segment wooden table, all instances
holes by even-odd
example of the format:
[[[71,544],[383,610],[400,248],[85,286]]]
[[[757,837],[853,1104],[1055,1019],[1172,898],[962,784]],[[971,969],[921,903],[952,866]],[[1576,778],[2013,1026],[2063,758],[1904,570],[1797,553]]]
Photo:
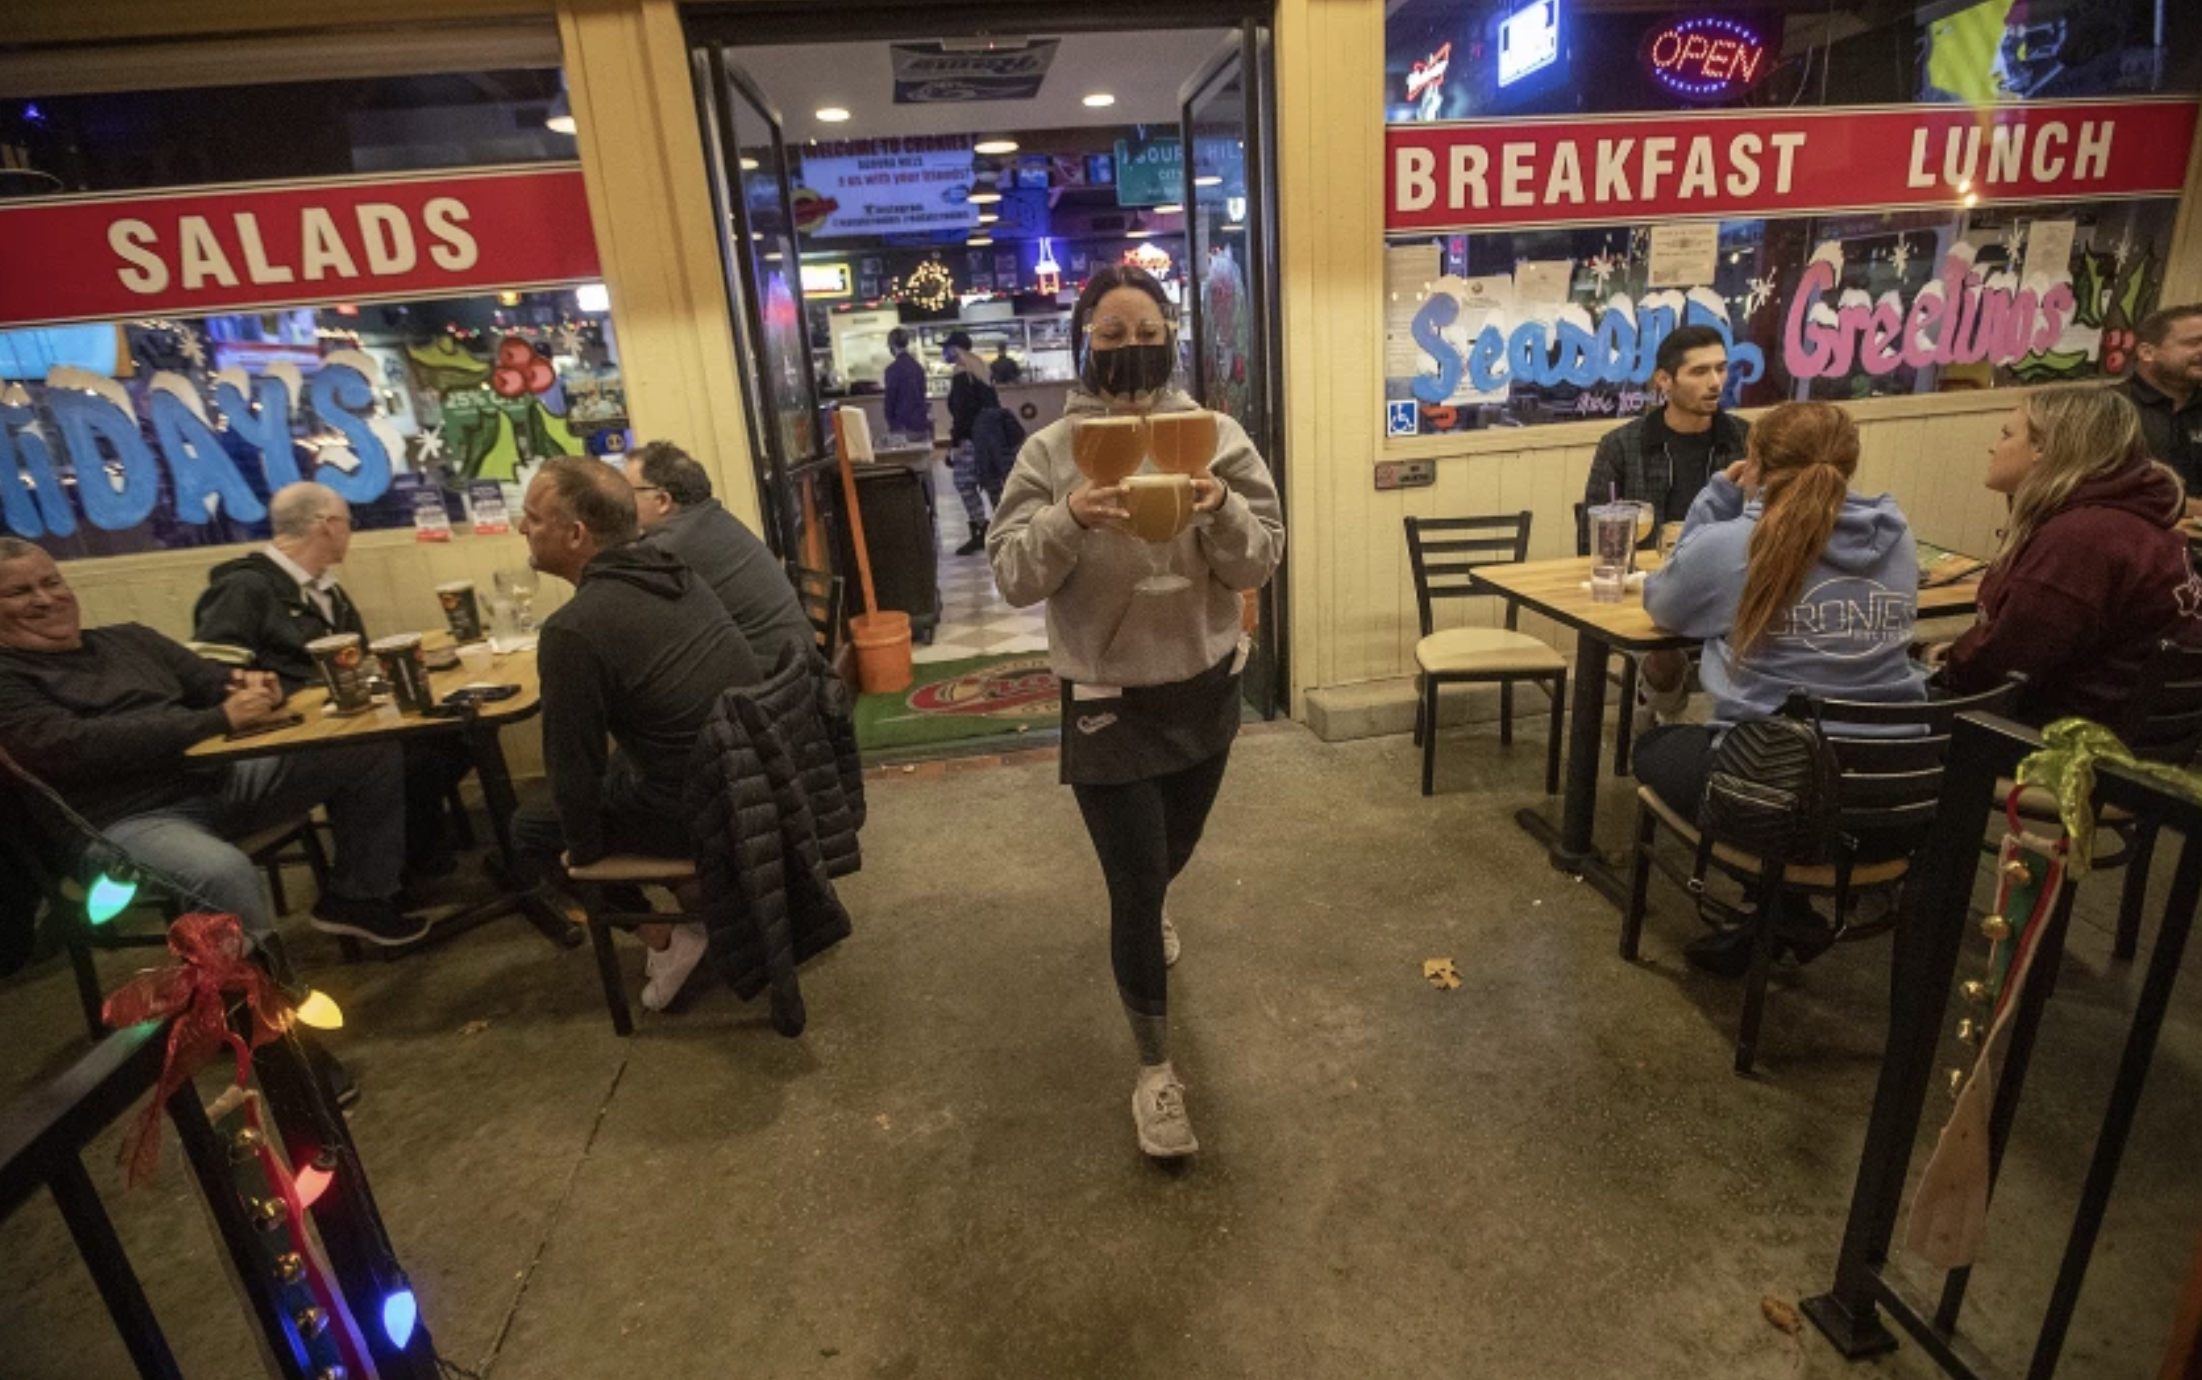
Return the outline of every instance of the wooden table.
[[[466,922],[518,908],[547,936],[571,948],[582,942],[582,932],[543,906],[533,903],[518,880],[523,874],[509,828],[518,801],[498,734],[504,725],[522,721],[540,712],[541,696],[536,653],[532,644],[525,649],[493,654],[489,670],[478,672],[461,665],[430,673],[431,687],[438,700],[467,685],[515,686],[517,695],[473,707],[457,718],[401,714],[393,703],[380,703],[361,713],[343,716],[326,712],[328,692],[319,686],[302,689],[291,696],[285,710],[305,716],[302,724],[244,738],[212,737],[190,747],[185,756],[202,761],[220,761],[403,740],[426,735],[463,735],[480,782],[502,866],[502,895],[487,906],[470,908],[461,918],[439,922],[439,931],[450,932]],[[428,634],[430,650],[449,643],[443,634]]]
[[[1526,807],[1515,814],[1518,825],[1547,846],[1553,867],[1589,881],[1617,904],[1626,904],[1626,882],[1596,851],[1594,828],[1602,755],[1603,723],[1609,656],[1615,648],[1633,654],[1697,646],[1697,641],[1660,628],[1644,609],[1640,586],[1631,585],[1620,603],[1593,603],[1588,586],[1592,558],[1581,557],[1476,568],[1477,582],[1575,631],[1577,641],[1561,823],[1556,828],[1541,810]],[[1922,618],[1972,613],[1978,600],[1977,579],[1920,591],[1917,613]],[[1655,571],[1662,562],[1654,552],[1638,552],[1638,568]]]

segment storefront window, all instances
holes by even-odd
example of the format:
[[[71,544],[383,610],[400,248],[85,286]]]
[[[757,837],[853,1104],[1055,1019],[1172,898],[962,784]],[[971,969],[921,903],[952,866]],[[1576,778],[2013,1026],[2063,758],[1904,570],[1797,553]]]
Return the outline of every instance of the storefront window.
[[[598,272],[572,139],[547,123],[560,90],[555,70],[0,102],[0,142],[12,145],[0,183],[0,351],[0,524],[66,558],[229,543],[266,536],[266,498],[285,483],[313,478],[350,500],[356,528],[415,527],[429,540],[510,523],[519,481],[543,458],[624,448],[626,418],[616,339]]]
[[[1651,15],[1586,10],[1571,0],[1406,0],[1387,19],[1386,433],[1393,438],[1633,413],[1648,404],[1656,342],[1682,324],[1715,325],[1731,340],[1730,401],[1750,406],[1806,397],[1847,400],[2115,375],[2129,366],[2132,325],[2156,306],[2194,128],[2202,13],[2162,14],[2152,0],[1991,0],[1923,5],[1891,21],[1718,8]]]

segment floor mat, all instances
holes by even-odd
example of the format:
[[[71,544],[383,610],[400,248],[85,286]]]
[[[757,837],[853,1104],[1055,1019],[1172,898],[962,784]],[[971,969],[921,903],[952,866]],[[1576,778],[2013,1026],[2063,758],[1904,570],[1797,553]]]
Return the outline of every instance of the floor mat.
[[[855,711],[860,749],[868,753],[929,745],[1014,732],[1018,728],[1053,727],[1059,715],[1059,685],[1042,654],[977,657],[915,666],[913,686],[901,693],[860,695]]]

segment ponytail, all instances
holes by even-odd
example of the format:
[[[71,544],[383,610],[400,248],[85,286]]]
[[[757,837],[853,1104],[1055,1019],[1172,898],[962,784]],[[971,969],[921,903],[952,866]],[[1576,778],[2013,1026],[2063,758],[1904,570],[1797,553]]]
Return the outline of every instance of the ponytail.
[[[1778,405],[1751,430],[1750,447],[1761,473],[1763,510],[1749,542],[1746,578],[1728,641],[1739,657],[1751,655],[1803,591],[1803,585],[1831,537],[1859,458],[1859,439],[1855,426],[1841,409],[1828,403],[1810,402]]]

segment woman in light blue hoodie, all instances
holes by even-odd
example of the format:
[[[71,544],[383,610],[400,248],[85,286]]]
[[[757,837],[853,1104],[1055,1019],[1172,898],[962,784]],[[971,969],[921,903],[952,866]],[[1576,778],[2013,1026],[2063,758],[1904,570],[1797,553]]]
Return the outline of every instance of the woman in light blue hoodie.
[[[1703,794],[1713,750],[1728,725],[1777,712],[1792,690],[1849,700],[1904,702],[1926,699],[1924,672],[1909,658],[1919,588],[1915,543],[1893,498],[1850,493],[1861,447],[1856,426],[1839,407],[1807,401],[1775,407],[1751,428],[1748,457],[1711,479],[1690,510],[1680,539],[1666,565],[1645,580],[1644,606],[1661,627],[1705,641],[1700,677],[1714,704],[1711,723],[1660,726],[1644,735],[1635,751],[1636,776],[1680,814],[1694,819]]]

